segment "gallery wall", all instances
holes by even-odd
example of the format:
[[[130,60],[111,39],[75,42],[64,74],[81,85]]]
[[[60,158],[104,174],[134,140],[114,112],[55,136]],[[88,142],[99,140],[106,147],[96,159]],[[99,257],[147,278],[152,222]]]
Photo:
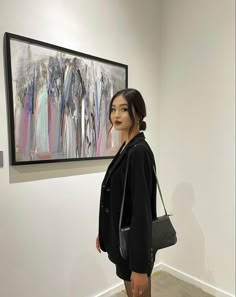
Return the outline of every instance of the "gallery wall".
[[[179,232],[179,241],[177,247],[161,252],[161,261],[169,266],[169,271],[209,290],[214,296],[235,296],[235,290],[235,0],[213,0],[183,1],[168,0],[161,2],[161,60],[160,90],[161,94],[160,109],[160,162],[159,167],[161,174],[163,186],[174,214],[173,219]]]
[[[159,59],[158,27],[159,18],[158,2],[150,0],[147,6],[144,2],[119,0],[83,1],[30,1],[2,0],[0,11],[0,36],[2,45],[0,49],[0,149],[4,155],[4,167],[0,171],[0,296],[9,297],[53,297],[83,297],[96,296],[121,283],[115,275],[115,269],[104,254],[100,255],[95,251],[95,240],[97,233],[97,226],[100,185],[110,160],[102,160],[21,166],[13,167],[9,165],[9,155],[6,94],[5,89],[3,50],[3,40],[4,32],[10,32],[125,64],[129,65],[129,86],[138,88],[142,92],[147,104],[148,116],[147,121],[148,129],[146,135],[157,157],[158,153],[158,131],[159,115],[158,103]]]

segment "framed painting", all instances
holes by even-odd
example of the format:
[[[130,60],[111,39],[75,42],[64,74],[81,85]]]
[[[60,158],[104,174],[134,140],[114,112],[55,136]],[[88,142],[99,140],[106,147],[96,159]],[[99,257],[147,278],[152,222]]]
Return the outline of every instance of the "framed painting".
[[[8,95],[11,160],[11,165],[20,165],[27,164],[110,158],[116,153],[120,144],[120,138],[119,133],[113,130],[109,121],[109,104],[113,95],[119,90],[128,87],[128,66],[123,64],[90,55],[14,34],[5,33],[5,57],[7,89]]]

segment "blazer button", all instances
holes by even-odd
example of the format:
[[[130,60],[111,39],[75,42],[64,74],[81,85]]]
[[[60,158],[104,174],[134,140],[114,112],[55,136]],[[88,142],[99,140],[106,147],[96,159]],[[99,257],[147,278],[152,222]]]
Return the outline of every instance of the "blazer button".
[[[110,190],[109,186],[107,189],[106,187],[106,191],[109,192]]]
[[[109,209],[107,208],[105,208],[105,212],[108,213],[109,213]]]

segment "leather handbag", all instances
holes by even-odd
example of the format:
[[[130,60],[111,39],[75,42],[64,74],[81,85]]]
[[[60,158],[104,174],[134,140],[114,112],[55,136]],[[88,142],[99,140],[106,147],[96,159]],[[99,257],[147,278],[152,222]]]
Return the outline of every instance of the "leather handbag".
[[[159,183],[157,178],[154,157],[153,160],[154,164],[153,167],[154,173],[156,177],[156,181],[158,188],[161,200],[164,208],[165,214],[161,216],[154,218],[152,222],[152,246],[150,252],[152,256],[159,250],[176,244],[177,240],[176,231],[171,222],[170,217],[171,215],[167,213],[167,211],[163,199]],[[126,188],[128,171],[129,163],[130,152],[129,151],[126,168],[124,185],[119,222],[119,235],[120,253],[123,259],[127,260],[128,256],[129,242],[129,238],[130,226],[126,227],[122,227],[124,205]]]

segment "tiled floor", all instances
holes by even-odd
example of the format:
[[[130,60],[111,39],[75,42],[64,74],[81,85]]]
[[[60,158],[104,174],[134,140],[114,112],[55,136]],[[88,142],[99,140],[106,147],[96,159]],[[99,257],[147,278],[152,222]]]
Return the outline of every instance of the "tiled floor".
[[[152,297],[214,297],[214,296],[207,293],[196,287],[181,280],[180,280],[168,273],[163,271],[155,272],[152,276]],[[127,296],[124,290],[110,297],[125,297]]]

